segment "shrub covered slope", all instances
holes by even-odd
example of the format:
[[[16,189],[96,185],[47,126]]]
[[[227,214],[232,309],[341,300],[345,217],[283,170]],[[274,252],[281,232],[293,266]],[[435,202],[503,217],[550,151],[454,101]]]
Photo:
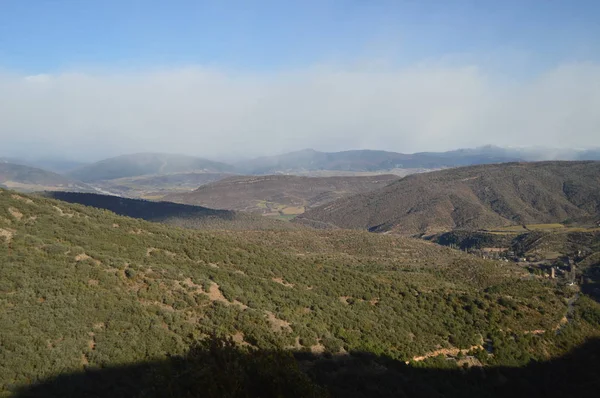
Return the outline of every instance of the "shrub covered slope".
[[[420,366],[440,366],[438,356],[473,356],[480,364],[516,366],[562,354],[600,331],[600,304],[582,294],[575,302],[576,293],[547,279],[536,278],[511,265],[477,259],[466,254],[419,240],[353,231],[307,231],[211,232],[188,230],[115,215],[108,211],[0,190],[0,384],[5,392],[60,374],[152,361],[187,352],[190,345],[208,335],[229,336],[239,347],[255,347],[261,350],[293,350],[344,355],[357,351],[383,356],[399,362],[411,361]],[[440,361],[447,366],[456,366],[456,361]]]
[[[410,235],[446,232],[457,228],[466,229],[479,229],[511,225],[550,223],[560,223],[576,220],[598,220],[600,216],[600,162],[559,162],[509,163],[473,166],[411,175],[378,190],[341,199],[310,210],[294,220],[311,225],[328,224],[343,228],[366,229],[377,232],[391,231]]]

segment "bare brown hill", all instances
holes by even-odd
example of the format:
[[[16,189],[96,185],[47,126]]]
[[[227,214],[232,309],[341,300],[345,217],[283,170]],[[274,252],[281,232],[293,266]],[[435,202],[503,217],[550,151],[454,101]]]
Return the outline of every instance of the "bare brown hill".
[[[600,212],[600,161],[558,162],[512,163],[472,166],[409,176],[378,190],[342,199],[310,210],[296,220],[305,224],[369,230],[376,232],[395,232],[407,234],[432,234],[451,230],[456,228],[477,229],[511,225],[545,223],[559,223],[571,220],[595,218]]]
[[[321,205],[343,197],[380,188],[398,179],[396,175],[385,175],[350,177],[303,177],[287,175],[271,175],[267,176],[236,176],[205,185],[192,192],[180,194],[167,195],[164,200],[186,204],[206,206],[213,208],[246,211],[272,215],[291,215],[304,213],[305,209]]]

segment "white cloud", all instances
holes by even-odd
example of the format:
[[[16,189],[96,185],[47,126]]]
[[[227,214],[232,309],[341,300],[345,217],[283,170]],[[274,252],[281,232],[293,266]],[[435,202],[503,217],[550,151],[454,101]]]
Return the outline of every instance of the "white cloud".
[[[524,81],[510,81],[474,66],[463,67],[428,64],[409,68],[353,69],[323,66],[270,74],[235,73],[197,67],[122,73],[66,73],[29,76],[0,73],[0,138],[5,148],[35,155],[60,153],[75,157],[95,159],[114,154],[147,151],[160,151],[212,156],[233,152],[250,155],[269,154],[310,147],[325,150],[360,148],[384,149],[403,152],[450,149],[488,144],[505,145],[543,145],[565,147],[600,146],[600,66],[595,64],[572,64],[560,66]]]

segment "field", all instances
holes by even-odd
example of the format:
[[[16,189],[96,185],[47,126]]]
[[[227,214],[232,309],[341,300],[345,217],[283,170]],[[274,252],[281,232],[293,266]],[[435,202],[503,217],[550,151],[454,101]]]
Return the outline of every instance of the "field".
[[[544,230],[551,230],[564,229],[565,227],[564,225],[557,223],[552,223],[548,224],[534,224],[520,225],[516,225],[501,227],[496,227],[491,229],[485,230],[489,232],[510,233],[521,233],[529,231]]]
[[[263,215],[266,217],[273,218],[279,220],[286,221],[290,221],[294,219],[297,215],[295,214],[286,214],[276,213],[272,213],[271,214],[267,214]]]
[[[551,223],[547,224],[538,224],[516,225],[501,227],[497,227],[481,230],[489,233],[508,234],[519,234],[534,231],[557,232],[561,233],[580,232],[591,232],[600,231],[600,228],[596,227],[567,226],[563,224],[555,223]]]

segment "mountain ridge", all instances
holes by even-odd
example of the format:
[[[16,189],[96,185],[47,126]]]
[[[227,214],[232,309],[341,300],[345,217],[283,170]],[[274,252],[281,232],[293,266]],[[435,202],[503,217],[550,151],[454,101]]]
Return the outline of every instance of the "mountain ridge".
[[[92,182],[96,181],[155,174],[162,174],[178,172],[188,172],[201,170],[214,172],[233,171],[233,167],[224,163],[217,162],[193,156],[161,153],[152,153],[148,152],[123,155],[102,160],[76,169],[68,173],[68,175],[86,182]]]
[[[236,168],[241,172],[252,174],[271,174],[275,172],[291,172],[322,170],[354,171],[360,172],[390,170],[395,168],[406,169],[436,169],[463,166],[521,161],[570,160],[600,160],[600,149],[579,150],[539,148],[508,148],[489,145],[479,147],[473,148],[461,148],[454,150],[439,152],[417,152],[411,154],[381,150],[362,149],[333,152],[323,152],[312,149],[307,149],[274,156],[266,156],[235,163]]]
[[[63,175],[42,169],[24,165],[5,162],[0,162],[0,182],[4,187],[26,192],[30,192],[44,190],[54,190],[84,192],[95,192],[94,188],[80,181],[75,180]]]
[[[448,231],[457,228],[477,229],[489,227],[521,224],[563,222],[568,219],[587,218],[600,215],[600,161],[525,162],[470,166],[407,176],[385,187],[366,194],[360,194],[312,209],[297,218],[294,222],[317,223],[345,228],[366,229],[375,232],[395,232],[407,234],[430,234]]]

